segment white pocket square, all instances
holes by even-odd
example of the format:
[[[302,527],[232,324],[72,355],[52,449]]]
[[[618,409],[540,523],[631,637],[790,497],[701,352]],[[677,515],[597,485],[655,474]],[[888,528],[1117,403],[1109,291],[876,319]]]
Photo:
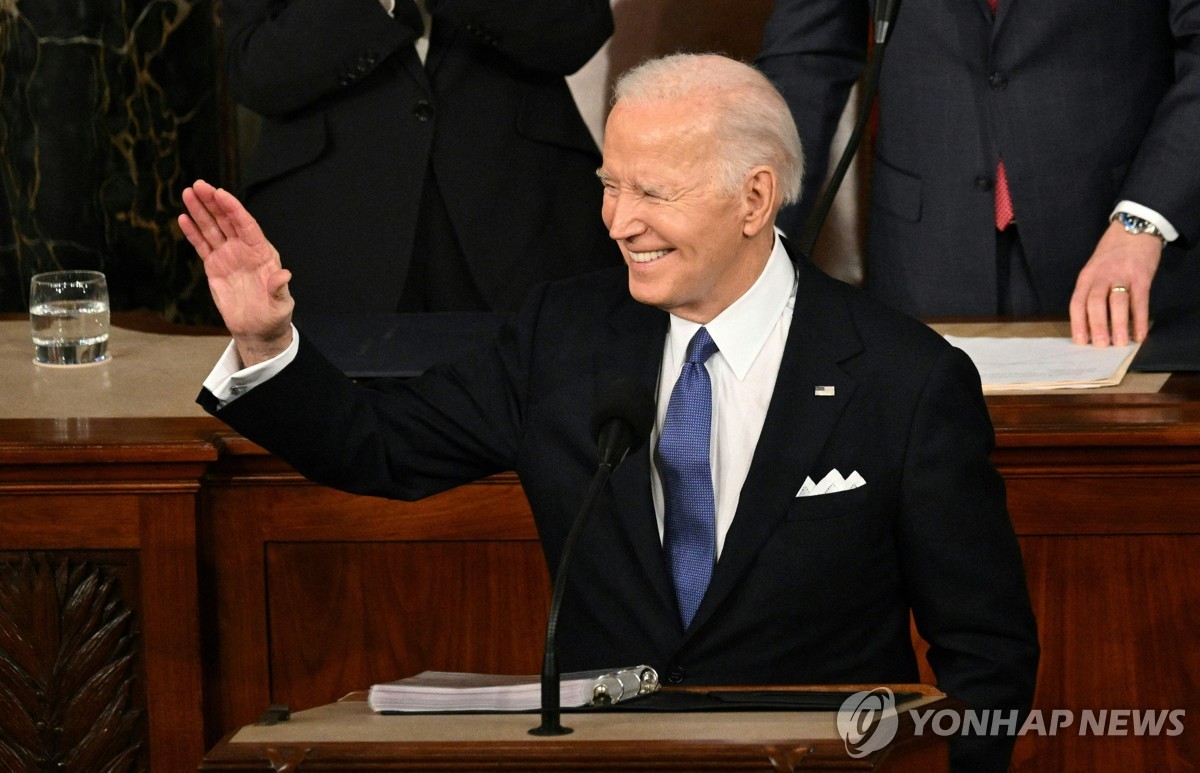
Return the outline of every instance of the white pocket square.
[[[844,478],[837,469],[833,469],[817,483],[813,483],[811,477],[807,477],[797,493],[797,497],[813,496],[834,493],[851,490],[865,485],[866,481],[856,470]]]

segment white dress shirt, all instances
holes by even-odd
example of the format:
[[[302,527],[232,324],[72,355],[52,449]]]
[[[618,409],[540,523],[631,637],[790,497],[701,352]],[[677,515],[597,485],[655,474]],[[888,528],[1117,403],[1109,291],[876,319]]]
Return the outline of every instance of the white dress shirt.
[[[1155,210],[1132,201],[1122,200],[1113,210],[1110,217],[1118,212],[1124,212],[1147,221],[1158,228],[1166,242],[1174,242],[1180,235],[1167,219]]]
[[[423,22],[423,31],[421,36],[413,43],[422,64],[426,60],[429,44],[432,19],[426,8],[425,0],[415,0]],[[394,17],[395,6],[396,0],[379,0],[382,6],[389,16]]]
[[[719,350],[704,363],[711,379],[713,401],[710,442],[710,456],[716,515],[716,554],[719,559],[727,531],[733,521],[741,491],[760,436],[774,388],[793,313],[796,294],[796,272],[777,234],[772,252],[763,271],[752,287],[705,326]],[[656,420],[652,440],[654,449],[662,430],[670,395],[680,374],[689,341],[701,325],[671,315],[669,333],[665,341],[658,390]],[[664,494],[657,468],[652,476],[652,495],[661,540],[664,528]]]

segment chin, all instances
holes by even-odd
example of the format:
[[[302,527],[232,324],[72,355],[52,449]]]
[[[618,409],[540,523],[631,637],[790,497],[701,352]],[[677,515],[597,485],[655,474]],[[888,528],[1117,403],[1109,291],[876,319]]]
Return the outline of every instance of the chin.
[[[660,288],[655,287],[653,283],[649,283],[644,281],[640,281],[631,274],[629,281],[629,290],[632,297],[637,301],[644,304],[661,308],[666,308],[666,293],[662,292]]]

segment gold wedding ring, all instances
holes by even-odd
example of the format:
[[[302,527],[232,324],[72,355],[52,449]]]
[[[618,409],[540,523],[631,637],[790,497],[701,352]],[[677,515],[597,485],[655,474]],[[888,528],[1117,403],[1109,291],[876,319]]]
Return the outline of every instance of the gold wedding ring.
[[[1117,285],[1110,288],[1110,293],[1129,293],[1128,288],[1124,286]]]

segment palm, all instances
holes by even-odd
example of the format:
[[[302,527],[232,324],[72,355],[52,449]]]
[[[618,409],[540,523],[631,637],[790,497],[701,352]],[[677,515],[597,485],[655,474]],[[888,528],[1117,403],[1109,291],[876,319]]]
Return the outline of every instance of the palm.
[[[286,324],[291,312],[291,298],[280,299],[273,290],[271,281],[281,270],[280,260],[274,248],[264,239],[252,244],[240,239],[231,239],[213,251],[205,261],[205,268],[211,293],[227,327],[234,334],[262,335],[264,331],[273,331]]]
[[[285,336],[289,330],[293,304],[286,287],[290,274],[282,268],[278,253],[246,210],[231,194],[200,181],[184,192],[184,202],[188,212],[179,219],[180,227],[203,261],[211,293],[227,328],[236,339],[266,341]]]

